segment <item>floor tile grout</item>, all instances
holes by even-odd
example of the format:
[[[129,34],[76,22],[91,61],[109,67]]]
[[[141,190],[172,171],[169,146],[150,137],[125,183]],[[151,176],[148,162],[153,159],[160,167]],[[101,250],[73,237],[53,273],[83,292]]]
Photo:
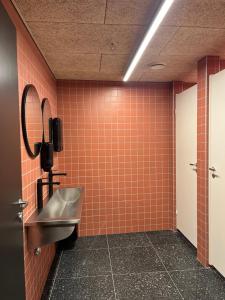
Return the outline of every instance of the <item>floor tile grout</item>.
[[[71,250],[67,250],[66,253],[75,253],[79,251],[88,250],[97,250],[108,249],[108,247],[102,247],[100,248],[83,248]]]
[[[167,273],[166,269],[165,271],[154,271],[150,272],[152,271],[137,272],[121,273],[113,273],[114,276],[121,276],[134,275],[138,275],[147,274],[151,275],[154,274]]]
[[[182,269],[177,269],[179,270],[175,269],[168,270],[169,273],[176,272],[185,272],[196,271],[207,270],[211,268],[209,267],[204,267],[204,266],[200,268],[196,268]]]
[[[206,270],[210,270],[210,268],[204,268],[204,267],[200,269],[191,269],[173,270],[175,269],[170,270],[164,269],[166,270],[152,271],[134,272],[122,273],[109,272],[109,274],[99,274],[95,275],[79,276],[72,276],[68,278],[69,277],[58,277],[57,280],[65,280],[85,278],[102,277],[106,277],[111,276],[111,273],[115,276],[119,276],[136,275],[144,274],[165,273],[182,272],[199,271]],[[164,267],[164,264],[163,265]]]
[[[149,247],[151,246],[143,245],[141,246],[121,246],[113,247],[109,247],[109,249],[116,249],[121,248],[119,249],[124,248],[122,249],[126,248],[124,249],[129,248],[144,248]]]
[[[122,276],[133,275],[150,274],[167,273],[167,271],[165,270],[163,271],[152,271],[136,272],[120,273],[109,272],[111,273],[107,275],[103,274],[102,276],[101,274],[95,275],[80,276],[74,277],[72,276],[68,278],[69,277],[58,277],[57,280],[67,280],[74,279],[72,280],[85,278],[102,277],[109,277],[112,273],[115,276]]]
[[[150,244],[151,244],[153,249],[161,262],[165,269],[168,275],[174,286],[177,290],[179,294],[181,297],[181,299],[185,299],[184,298],[181,293],[174,281],[171,276],[165,265],[162,260],[158,252],[154,246],[152,242],[146,233],[147,240],[148,239]]]
[[[108,239],[108,235],[106,235],[106,237],[108,248],[109,259],[110,261],[111,273],[113,285],[114,290],[114,294],[115,300],[117,300],[117,297],[116,292],[114,279],[113,275],[113,271],[111,257],[109,245]]]
[[[68,277],[58,277],[57,280],[69,280],[73,279],[73,280],[77,279],[88,278],[103,277],[110,277],[112,273],[113,272],[109,272],[109,274],[105,275],[106,274],[100,275],[102,274],[92,275],[82,276],[72,277],[74,276]],[[117,275],[116,273],[115,275]]]
[[[72,253],[85,250],[99,250],[108,249],[108,247],[104,247],[100,248],[86,248],[74,250],[67,250],[66,253]],[[123,246],[109,247],[109,249],[125,248],[142,248],[151,247],[151,245],[147,245],[135,246],[137,245],[133,246],[134,245],[130,246]]]

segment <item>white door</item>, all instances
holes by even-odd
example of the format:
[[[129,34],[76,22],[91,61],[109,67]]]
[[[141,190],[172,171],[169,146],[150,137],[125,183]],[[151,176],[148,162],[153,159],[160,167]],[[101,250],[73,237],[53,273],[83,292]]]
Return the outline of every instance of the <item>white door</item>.
[[[196,174],[197,166],[197,85],[196,85],[175,96],[176,98],[176,198],[177,220],[177,227],[194,246],[197,246],[197,172]]]
[[[211,171],[209,169],[209,263],[215,267],[221,274],[225,276],[225,70],[214,75],[210,76],[209,101],[209,167]]]

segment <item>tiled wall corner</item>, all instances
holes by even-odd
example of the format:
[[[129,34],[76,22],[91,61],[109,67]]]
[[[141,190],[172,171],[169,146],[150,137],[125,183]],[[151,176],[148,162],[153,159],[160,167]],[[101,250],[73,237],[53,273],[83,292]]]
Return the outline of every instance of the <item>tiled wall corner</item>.
[[[209,56],[202,59],[198,62],[198,101],[197,108],[198,112],[197,121],[197,162],[198,166],[197,181],[197,237],[198,240],[197,243],[198,259],[202,264],[207,265],[208,263],[208,124],[209,84],[209,75],[217,73],[220,69],[220,62],[219,57],[213,57]]]

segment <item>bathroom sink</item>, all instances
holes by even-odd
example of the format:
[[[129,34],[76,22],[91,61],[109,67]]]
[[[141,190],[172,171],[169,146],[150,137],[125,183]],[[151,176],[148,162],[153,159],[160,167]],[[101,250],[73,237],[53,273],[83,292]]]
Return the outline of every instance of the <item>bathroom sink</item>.
[[[80,221],[83,196],[84,192],[83,188],[78,187],[74,188],[69,188],[57,189],[46,205],[41,211],[33,213],[30,218],[26,221],[25,226],[27,230],[28,244],[28,249],[34,249],[63,239],[71,235],[75,227]]]

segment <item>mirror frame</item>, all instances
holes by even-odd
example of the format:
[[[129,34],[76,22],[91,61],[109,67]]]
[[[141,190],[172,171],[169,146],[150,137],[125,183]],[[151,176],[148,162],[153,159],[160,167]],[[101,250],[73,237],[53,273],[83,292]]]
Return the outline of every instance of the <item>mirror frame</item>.
[[[34,147],[34,153],[31,149],[29,142],[27,133],[26,118],[26,101],[28,92],[31,87],[35,89],[37,91],[34,85],[32,84],[27,84],[24,88],[22,98],[21,111],[21,115],[22,131],[25,147],[28,154],[30,158],[34,159],[35,158],[39,155],[41,147],[41,141],[35,144]],[[37,93],[38,95],[38,92]],[[38,96],[39,98],[39,95]],[[40,101],[40,98],[39,99]]]
[[[52,130],[52,114],[51,116],[49,124],[49,129],[48,127],[49,133],[49,141],[45,141],[45,135],[44,120],[44,111],[45,103],[49,103],[50,110],[51,112],[51,108],[50,103],[48,99],[49,98],[43,98],[41,105],[42,116],[43,132],[42,142],[52,143],[53,139]]]

